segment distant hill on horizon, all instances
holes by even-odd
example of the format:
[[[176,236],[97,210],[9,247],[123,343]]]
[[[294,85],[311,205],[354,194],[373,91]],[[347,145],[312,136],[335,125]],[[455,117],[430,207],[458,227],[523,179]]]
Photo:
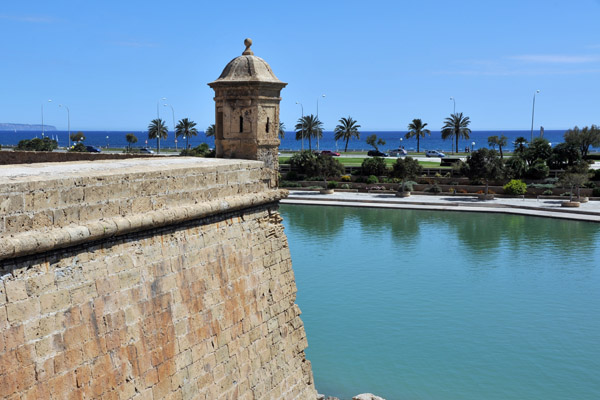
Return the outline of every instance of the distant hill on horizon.
[[[6,123],[0,123],[0,131],[42,131],[42,124],[28,124]],[[56,131],[56,127],[51,125],[44,124],[44,131]]]

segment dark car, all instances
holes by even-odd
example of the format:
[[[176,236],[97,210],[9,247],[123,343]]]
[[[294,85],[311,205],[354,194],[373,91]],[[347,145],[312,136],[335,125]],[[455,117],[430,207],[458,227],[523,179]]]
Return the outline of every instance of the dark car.
[[[86,151],[89,152],[100,153],[101,151],[100,149],[94,146],[86,146]]]
[[[340,155],[340,153],[328,150],[323,150],[322,152],[321,150],[321,155],[326,155],[339,157]]]
[[[387,157],[390,156],[386,153],[376,150],[369,150],[367,154],[368,156],[381,157]]]

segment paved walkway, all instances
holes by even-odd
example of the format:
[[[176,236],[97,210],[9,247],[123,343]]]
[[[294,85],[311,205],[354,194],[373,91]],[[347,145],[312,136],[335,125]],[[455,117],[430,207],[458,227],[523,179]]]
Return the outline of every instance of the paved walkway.
[[[439,195],[412,195],[407,198],[396,197],[394,194],[378,193],[336,192],[330,195],[321,194],[317,191],[310,191],[290,190],[290,196],[280,202],[286,204],[326,205],[380,208],[436,210],[503,213],[598,222],[600,222],[600,202],[596,200],[581,204],[579,208],[570,208],[560,207],[564,200],[552,199],[533,199],[497,198],[493,200],[485,201],[478,200],[476,196],[453,196],[449,194]]]

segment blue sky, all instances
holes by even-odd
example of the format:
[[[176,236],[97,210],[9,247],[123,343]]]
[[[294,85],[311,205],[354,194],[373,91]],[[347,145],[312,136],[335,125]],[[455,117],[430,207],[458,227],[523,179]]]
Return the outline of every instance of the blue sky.
[[[600,123],[600,0],[440,1],[226,1],[42,1],[3,2],[0,12],[0,52],[0,122],[41,123],[41,103],[45,102],[45,122],[65,131],[67,127],[66,111],[57,104],[66,104],[70,109],[72,130],[143,130],[156,115],[156,104],[162,97],[160,113],[172,129],[172,111],[162,103],[173,105],[176,120],[187,117],[197,122],[201,129],[214,122],[213,91],[205,84],[217,78],[226,64],[244,51],[243,38],[252,37],[254,54],[265,59],[287,87],[282,92],[281,119],[291,131],[302,110],[296,102],[302,102],[305,114],[315,113],[319,97],[319,115],[327,130],[332,130],[340,118],[350,115],[362,125],[362,130],[404,130],[412,118],[421,118],[437,131],[454,108],[450,96],[456,98],[456,109],[471,117],[473,130],[529,130],[531,123],[532,98],[536,89],[535,126],[554,130]]]

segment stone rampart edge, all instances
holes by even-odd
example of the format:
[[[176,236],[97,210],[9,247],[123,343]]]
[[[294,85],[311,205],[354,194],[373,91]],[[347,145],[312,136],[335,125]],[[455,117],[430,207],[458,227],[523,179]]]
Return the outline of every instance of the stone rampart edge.
[[[118,216],[91,221],[78,225],[72,224],[68,226],[41,231],[34,231],[23,232],[0,238],[0,260],[20,257],[78,245],[88,242],[166,226],[211,216],[218,214],[275,202],[287,197],[288,191],[284,189],[277,189],[256,193],[228,196],[221,199],[197,204],[153,211],[124,217]]]

